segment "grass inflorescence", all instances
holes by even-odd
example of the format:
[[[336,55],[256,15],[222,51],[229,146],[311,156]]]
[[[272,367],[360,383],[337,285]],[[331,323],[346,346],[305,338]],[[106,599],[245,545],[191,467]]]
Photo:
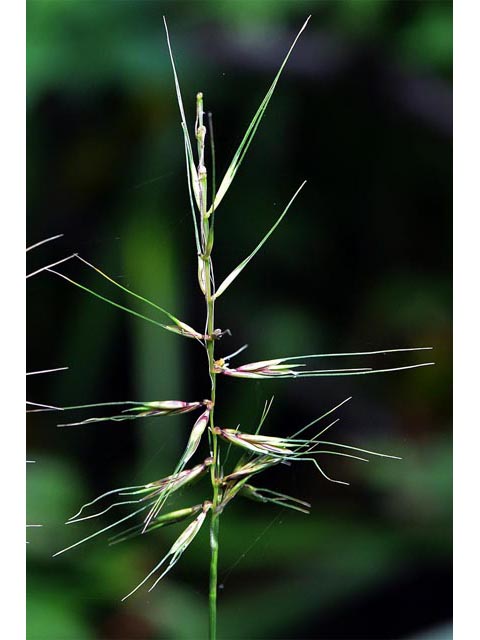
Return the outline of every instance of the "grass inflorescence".
[[[347,359],[383,354],[414,352],[429,348],[405,348],[346,353],[309,354],[301,356],[282,356],[240,365],[232,364],[245,347],[223,357],[216,354],[219,338],[230,332],[215,327],[215,309],[217,301],[228,290],[286,217],[306,183],[292,189],[293,195],[275,222],[247,257],[216,286],[213,267],[214,231],[219,209],[242,163],[294,47],[308,22],[307,18],[289,49],[271,85],[249,125],[216,191],[215,180],[215,155],[211,118],[205,119],[203,92],[197,93],[194,139],[190,139],[182,96],[166,21],[165,28],[183,134],[188,188],[198,265],[198,284],[205,303],[205,325],[195,328],[140,294],[129,289],[77,254],[44,269],[103,301],[158,327],[194,341],[206,352],[206,368],[210,381],[210,395],[206,400],[160,400],[113,402],[65,407],[40,406],[39,410],[83,410],[99,408],[111,414],[60,423],[64,428],[110,421],[117,422],[136,420],[148,417],[168,417],[191,412],[198,412],[183,452],[168,476],[138,485],[126,486],[109,491],[82,506],[68,521],[69,525],[103,516],[127,507],[131,511],[99,530],[56,554],[60,554],[127,522],[129,526],[110,537],[110,544],[116,544],[173,524],[184,523],[184,529],[167,552],[141,581],[124,598],[128,598],[146,584],[150,591],[178,562],[202,527],[210,526],[209,638],[216,638],[217,606],[217,576],[222,512],[238,497],[307,514],[312,506],[305,500],[257,485],[257,476],[279,465],[310,463],[325,480],[341,484],[349,483],[331,477],[324,471],[323,460],[335,456],[366,462],[373,456],[396,457],[321,438],[339,419],[334,415],[349,398],[298,429],[287,438],[263,434],[273,399],[267,401],[258,424],[245,427],[217,424],[214,411],[219,402],[217,383],[222,377],[262,380],[266,379],[370,375],[428,366],[430,362],[378,368],[349,365]],[[58,267],[67,260],[77,260],[113,287],[110,298],[66,276]],[[201,479],[210,481],[210,491],[201,503],[172,506],[172,500],[180,489],[184,490]],[[148,310],[141,313],[115,300],[115,294],[119,289],[125,297],[142,302]],[[193,465],[192,460],[204,445],[208,441],[208,455]],[[337,367],[315,363],[340,359],[348,364]],[[210,141],[212,165],[209,172],[206,165],[206,146]]]

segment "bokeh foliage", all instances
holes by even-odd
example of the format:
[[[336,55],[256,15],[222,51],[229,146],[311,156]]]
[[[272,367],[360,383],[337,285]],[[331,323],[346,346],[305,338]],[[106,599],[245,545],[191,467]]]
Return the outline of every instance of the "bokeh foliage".
[[[218,326],[233,330],[223,343],[226,353],[249,342],[248,360],[308,352],[433,345],[437,367],[378,378],[265,382],[221,380],[217,418],[228,427],[257,420],[266,397],[277,397],[265,432],[285,435],[348,396],[354,395],[337,428],[337,439],[403,456],[404,461],[328,462],[329,473],[352,483],[350,487],[327,484],[312,468],[274,470],[264,483],[313,502],[309,517],[238,502],[224,515],[221,533],[220,638],[408,638],[430,627],[442,627],[435,637],[449,637],[451,564],[451,310],[451,109],[452,11],[451,2],[259,0],[149,2],[87,0],[27,2],[28,242],[63,232],[65,238],[28,256],[33,268],[75,251],[199,329],[205,316],[196,280],[196,260],[184,172],[183,145],[161,17],[167,15],[186,105],[192,118],[196,90],[202,90],[214,120],[219,175],[226,166],[294,34],[309,13],[314,15],[284,74],[251,150],[218,214],[215,263],[219,277],[228,273],[256,244],[304,177],[309,183],[275,236],[218,303]],[[53,560],[50,555],[94,528],[62,525],[85,500],[116,486],[157,479],[171,471],[174,458],[185,442],[190,416],[57,430],[55,415],[31,414],[28,420],[28,474],[27,521],[45,525],[28,531],[28,636],[31,640],[148,639],[195,639],[204,637],[207,619],[207,539],[203,531],[165,583],[123,605],[119,600],[164,553],[176,533],[168,530],[109,548],[104,537]],[[109,308],[45,273],[28,282],[28,369],[69,365],[69,371],[29,379],[29,399],[60,405],[128,399],[202,399],[208,387],[201,349]],[[92,273],[80,270],[74,273],[90,286],[102,286]],[[200,502],[208,485],[194,487]]]

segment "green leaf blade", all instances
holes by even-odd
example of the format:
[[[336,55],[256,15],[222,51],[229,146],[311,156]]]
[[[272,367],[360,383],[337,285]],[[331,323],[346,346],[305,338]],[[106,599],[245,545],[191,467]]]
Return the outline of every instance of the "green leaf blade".
[[[218,299],[243,270],[257,253],[263,246],[276,229],[283,219],[296,198],[306,183],[306,181],[304,181],[297,190],[275,223],[266,234],[248,257],[241,262],[225,279],[220,285],[212,299]]]
[[[223,178],[215,197],[213,206],[208,213],[209,215],[214,208],[216,210],[226,193],[234,179],[237,172],[252,141],[262,118],[266,110],[284,68],[300,36],[305,29],[311,17],[312,16],[308,16],[289,49],[271,85],[253,118]]]

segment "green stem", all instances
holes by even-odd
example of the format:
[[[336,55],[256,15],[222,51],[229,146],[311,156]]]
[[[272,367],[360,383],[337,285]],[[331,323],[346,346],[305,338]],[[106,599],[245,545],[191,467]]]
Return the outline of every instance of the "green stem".
[[[197,173],[199,181],[199,202],[202,236],[202,254],[200,258],[204,264],[205,280],[204,284],[207,318],[207,328],[206,345],[211,386],[210,439],[213,461],[210,468],[212,491],[212,502],[210,528],[210,553],[211,551],[209,594],[209,640],[216,640],[217,612],[218,539],[219,531],[219,519],[218,506],[220,501],[219,482],[219,455],[218,438],[214,431],[214,413],[216,397],[216,376],[214,364],[215,360],[214,322],[215,302],[212,290],[212,264],[211,255],[213,247],[213,218],[210,226],[207,213],[207,173],[204,162],[204,150],[206,131],[203,121],[203,93],[197,93],[197,114],[195,130],[196,135],[199,160]]]
[[[210,426],[213,463],[210,468],[211,472],[212,496],[212,502],[210,532],[210,548],[211,552],[209,598],[209,640],[216,640],[217,598],[218,539],[219,531],[219,519],[220,515],[217,510],[219,502],[219,471],[218,438],[214,431],[214,412],[216,397],[216,374],[214,370],[214,341],[212,337],[214,328],[214,302],[211,292],[211,282],[210,278],[211,264],[210,255],[206,261],[206,286],[207,318],[207,333],[210,338],[207,343],[208,364],[211,381],[211,397],[212,407],[210,415]]]
[[[219,515],[212,513],[210,532],[211,559],[210,566],[210,579],[209,602],[209,636],[210,640],[216,640],[217,612],[217,578],[218,556]]]

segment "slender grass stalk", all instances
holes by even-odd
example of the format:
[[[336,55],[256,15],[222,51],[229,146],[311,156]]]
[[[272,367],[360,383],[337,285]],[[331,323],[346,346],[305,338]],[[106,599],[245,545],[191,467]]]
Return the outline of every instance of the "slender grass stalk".
[[[260,434],[272,406],[273,398],[266,402],[258,424],[250,430],[217,426],[215,416],[218,400],[217,385],[220,377],[256,379],[351,376],[391,372],[426,366],[433,363],[423,363],[375,368],[367,366],[317,369],[307,368],[308,361],[323,358],[351,358],[419,351],[424,348],[391,349],[363,352],[316,354],[281,357],[232,367],[229,362],[241,353],[248,345],[218,359],[215,350],[217,341],[228,332],[215,328],[215,304],[269,239],[285,217],[306,182],[301,184],[277,220],[250,254],[216,288],[212,257],[214,246],[214,228],[217,216],[216,209],[226,194],[250,145],[288,59],[309,18],[298,33],[268,91],[250,124],[216,193],[215,174],[215,153],[211,115],[208,124],[212,164],[210,199],[209,205],[209,175],[206,164],[207,127],[205,123],[204,96],[200,91],[196,96],[195,145],[191,141],[166,21],[165,28],[183,134],[189,199],[192,212],[198,264],[198,281],[205,303],[205,325],[202,333],[197,331],[163,308],[120,284],[86,260],[75,254],[76,258],[126,295],[135,298],[174,323],[166,325],[88,288],[49,266],[45,269],[101,300],[150,323],[188,338],[194,338],[205,350],[210,386],[210,398],[192,402],[169,400],[109,402],[63,407],[40,405],[38,410],[72,410],[99,407],[115,407],[116,415],[104,417],[94,417],[58,426],[76,426],[110,421],[117,422],[145,417],[168,416],[203,409],[193,426],[184,451],[170,475],[160,480],[113,489],[86,504],[66,523],[70,524],[99,517],[128,505],[135,505],[134,511],[54,555],[60,554],[141,514],[142,521],[112,536],[109,543],[115,544],[171,524],[190,521],[160,562],[123,599],[130,597],[153,577],[149,591],[175,566],[208,517],[210,549],[209,601],[209,639],[217,639],[217,608],[220,520],[223,511],[237,496],[307,514],[311,505],[305,501],[267,488],[260,488],[250,484],[253,477],[275,466],[301,462],[311,462],[325,480],[343,485],[349,482],[330,478],[318,459],[344,458],[368,463],[368,456],[397,457],[320,438],[324,433],[338,423],[339,417],[309,436],[305,435],[319,422],[340,408],[348,398],[287,437]],[[202,503],[164,511],[178,490],[205,477],[210,479],[210,496]],[[201,464],[186,468],[203,441],[205,431],[208,435],[209,455]],[[237,460],[228,469],[227,464],[236,452]]]
[[[219,460],[217,435],[215,431],[214,415],[216,398],[215,342],[213,338],[214,332],[215,304],[215,294],[212,289],[213,281],[213,267],[211,258],[213,247],[213,217],[210,225],[207,214],[207,172],[204,162],[206,129],[203,123],[203,94],[199,93],[197,99],[196,138],[197,136],[199,162],[198,166],[200,211],[202,230],[201,236],[203,253],[200,257],[205,266],[204,291],[206,307],[206,344],[209,374],[211,382],[211,393],[210,397],[211,405],[210,418],[211,452],[213,462],[211,469],[212,502],[210,528],[210,549],[211,553],[210,568],[209,607],[209,620],[210,638],[216,638],[217,618],[217,589],[219,538],[220,515],[218,511],[219,501]]]

